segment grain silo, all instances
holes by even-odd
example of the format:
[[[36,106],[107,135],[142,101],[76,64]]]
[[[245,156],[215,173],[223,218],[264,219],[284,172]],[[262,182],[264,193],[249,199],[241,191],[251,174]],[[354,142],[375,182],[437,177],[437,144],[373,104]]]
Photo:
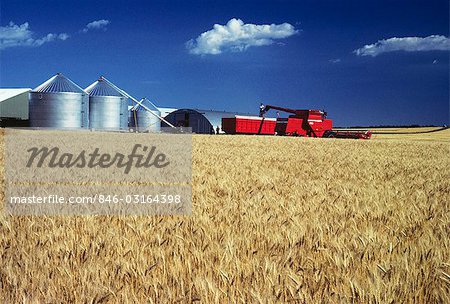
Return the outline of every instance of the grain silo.
[[[121,91],[101,76],[98,80],[84,90],[89,94],[89,114],[90,128],[92,129],[111,130],[128,129],[128,109],[127,98],[122,91]]]
[[[161,123],[160,119],[161,113],[147,98],[140,100],[141,104],[137,104],[133,107],[132,112],[132,118],[136,117],[136,129],[141,132],[149,131],[150,132],[160,132]],[[155,110],[148,110],[152,108]]]
[[[60,129],[73,128],[87,128],[89,124],[89,100],[85,91],[80,87],[60,73],[54,76],[33,90],[29,94],[29,111],[30,127],[39,127]]]

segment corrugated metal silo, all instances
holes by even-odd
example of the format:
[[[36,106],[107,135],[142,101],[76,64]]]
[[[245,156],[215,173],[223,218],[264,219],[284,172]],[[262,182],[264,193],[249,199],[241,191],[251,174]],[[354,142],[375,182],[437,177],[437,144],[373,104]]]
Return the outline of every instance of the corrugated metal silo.
[[[156,116],[161,116],[161,112],[155,108],[156,109],[150,111],[153,113],[151,113],[141,105],[137,104],[132,110],[136,113],[137,130],[141,132],[147,131],[152,132],[159,132],[161,127],[161,120]],[[144,106],[150,109],[154,108],[154,107],[146,97],[140,101]]]
[[[80,87],[60,73],[54,76],[33,90],[29,94],[29,111],[30,127],[42,127],[59,129],[72,128],[87,128],[89,124],[89,100],[85,91]]]
[[[89,94],[89,114],[90,128],[95,129],[111,130],[128,129],[128,110],[127,97],[120,91],[109,83],[102,76],[98,80],[84,90]]]

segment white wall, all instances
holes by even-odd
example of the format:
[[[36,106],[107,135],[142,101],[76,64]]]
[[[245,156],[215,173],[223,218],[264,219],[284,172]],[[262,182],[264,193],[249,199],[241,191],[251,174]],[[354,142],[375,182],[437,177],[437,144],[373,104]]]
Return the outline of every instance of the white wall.
[[[0,89],[0,118],[13,118],[22,119],[26,120],[29,119],[29,109],[28,92],[32,89]]]

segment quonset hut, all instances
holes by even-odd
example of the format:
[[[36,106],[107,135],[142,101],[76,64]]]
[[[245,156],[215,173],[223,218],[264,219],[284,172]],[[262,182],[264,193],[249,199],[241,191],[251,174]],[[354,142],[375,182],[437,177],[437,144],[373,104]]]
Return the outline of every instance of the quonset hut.
[[[217,128],[219,128],[219,132],[222,132],[222,118],[232,118],[239,113],[234,112],[216,111],[211,110],[189,109],[179,109],[168,114],[165,119],[172,124],[177,127],[188,127],[192,128],[192,133],[203,134],[210,134],[215,133]],[[162,127],[167,127],[166,123],[162,122]]]
[[[128,98],[119,90],[102,77],[101,77],[84,90],[89,94],[89,113],[90,129],[111,130],[123,130],[128,128],[128,104],[127,102]]]
[[[60,73],[58,73],[36,88],[29,93],[29,111],[30,127],[34,128],[38,127],[59,129],[88,128],[89,124],[89,100],[85,91],[80,87]]]

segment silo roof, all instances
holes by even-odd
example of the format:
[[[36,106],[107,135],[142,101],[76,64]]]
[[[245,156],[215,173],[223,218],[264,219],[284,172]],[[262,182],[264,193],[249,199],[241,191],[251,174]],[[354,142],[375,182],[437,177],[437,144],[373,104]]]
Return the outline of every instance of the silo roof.
[[[89,95],[90,96],[111,96],[126,97],[122,92],[113,86],[109,83],[102,77],[99,78],[99,79],[85,89],[85,90]]]
[[[77,93],[81,93],[85,94],[86,92],[72,81],[60,73],[58,73],[34,89],[32,92],[49,93],[70,92]]]

